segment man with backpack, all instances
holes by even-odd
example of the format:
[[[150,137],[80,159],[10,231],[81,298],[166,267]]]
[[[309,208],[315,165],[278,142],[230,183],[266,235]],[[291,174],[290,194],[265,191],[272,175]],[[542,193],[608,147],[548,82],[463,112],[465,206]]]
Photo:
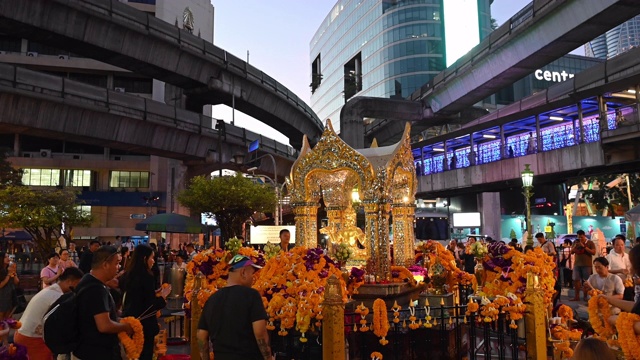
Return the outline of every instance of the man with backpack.
[[[42,290],[35,295],[28,304],[20,320],[22,324],[19,330],[15,333],[14,340],[16,343],[26,346],[29,359],[34,360],[47,360],[52,359],[53,354],[45,344],[43,338],[43,317],[53,303],[65,293],[71,292],[81,279],[83,274],[80,270],[74,267],[70,267],[64,271],[58,279],[56,283]]]
[[[93,253],[90,273],[85,275],[77,286],[77,294],[78,337],[77,345],[72,353],[72,359],[103,360],[121,359],[117,334],[122,331],[132,335],[133,331],[130,325],[118,322],[114,300],[110,294],[106,284],[115,278],[118,273],[121,255],[115,246],[102,246]]]

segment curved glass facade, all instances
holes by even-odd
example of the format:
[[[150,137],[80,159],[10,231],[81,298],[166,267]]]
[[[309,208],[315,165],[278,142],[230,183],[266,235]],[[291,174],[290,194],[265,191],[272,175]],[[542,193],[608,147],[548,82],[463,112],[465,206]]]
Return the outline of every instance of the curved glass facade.
[[[339,0],[317,31],[310,43],[310,59],[312,59],[311,95],[311,106],[322,120],[331,119],[335,129],[339,131],[339,112],[346,101],[353,96],[394,97],[406,98],[445,68],[445,41],[442,0]],[[488,9],[489,0],[479,0],[478,3],[487,3],[483,9]]]

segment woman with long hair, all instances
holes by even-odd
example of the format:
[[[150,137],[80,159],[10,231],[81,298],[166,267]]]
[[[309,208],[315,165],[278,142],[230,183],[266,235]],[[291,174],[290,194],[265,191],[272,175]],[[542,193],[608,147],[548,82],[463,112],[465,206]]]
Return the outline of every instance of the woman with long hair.
[[[0,321],[1,321],[8,317],[14,307],[15,289],[19,282],[19,280],[16,271],[16,264],[11,261],[9,254],[0,251]]]
[[[135,247],[127,268],[122,278],[122,289],[124,290],[123,311],[123,317],[132,316],[141,319],[144,333],[144,345],[140,360],[151,360],[153,355],[154,337],[159,333],[159,325],[155,314],[159,310],[163,309],[166,304],[165,300],[171,290],[171,287],[161,288],[156,291],[154,277],[151,269],[154,263],[154,252],[150,246],[142,244]]]

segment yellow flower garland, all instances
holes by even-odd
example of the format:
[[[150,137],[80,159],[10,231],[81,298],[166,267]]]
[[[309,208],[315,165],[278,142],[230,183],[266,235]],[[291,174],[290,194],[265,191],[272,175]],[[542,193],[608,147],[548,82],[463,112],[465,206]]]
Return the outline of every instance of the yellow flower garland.
[[[143,328],[141,322],[137,319],[133,317],[125,317],[120,320],[121,323],[125,323],[129,324],[132,328],[134,332],[133,337],[129,337],[126,332],[122,332],[118,333],[118,337],[124,348],[128,359],[139,359],[141,353],[143,348],[144,343],[144,339]]]
[[[625,312],[621,312],[616,321],[616,327],[618,331],[618,338],[619,344],[622,349],[626,359],[633,360],[640,360],[640,336],[637,336],[634,331],[634,323],[640,321],[640,315]]]
[[[369,309],[362,303],[356,307],[355,313],[359,314],[361,316],[360,323],[361,324],[360,331],[363,332],[369,331],[369,327],[365,324],[367,324],[366,317],[369,313]],[[354,324],[354,329],[356,328]]]
[[[388,332],[390,325],[388,320],[386,304],[384,300],[380,299],[376,299],[373,304],[373,331],[376,336],[381,337],[380,344],[384,346],[384,345],[388,344],[388,340],[386,340],[386,336]]]
[[[602,339],[607,340],[613,336],[615,331],[608,321],[608,319],[611,315],[610,305],[604,297],[598,296],[599,291],[590,291],[591,297],[588,302],[588,306],[589,322],[594,330]]]

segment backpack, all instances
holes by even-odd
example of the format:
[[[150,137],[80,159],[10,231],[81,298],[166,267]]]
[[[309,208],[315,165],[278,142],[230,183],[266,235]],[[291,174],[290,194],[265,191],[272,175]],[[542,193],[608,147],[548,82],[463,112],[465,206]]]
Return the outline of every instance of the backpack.
[[[79,343],[80,333],[79,335],[78,306],[78,297],[88,289],[100,286],[97,284],[84,287],[77,292],[73,291],[64,294],[53,303],[43,318],[43,338],[46,345],[54,354],[68,354],[75,350]]]

